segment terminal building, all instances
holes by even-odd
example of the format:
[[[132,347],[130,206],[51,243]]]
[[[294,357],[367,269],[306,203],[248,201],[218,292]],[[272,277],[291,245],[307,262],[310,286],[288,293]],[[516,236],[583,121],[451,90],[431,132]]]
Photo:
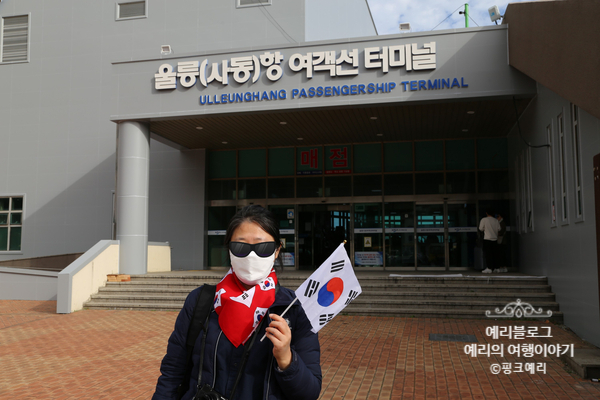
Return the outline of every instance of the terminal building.
[[[565,315],[565,323],[586,340],[600,346],[600,313],[595,178],[600,168],[600,109],[597,47],[591,46],[600,36],[591,18],[599,7],[593,0],[510,4],[501,25],[440,31],[378,35],[366,0],[346,0],[110,1],[84,2],[60,0],[51,7],[34,0],[0,1],[0,273],[0,298],[21,298],[26,291],[16,285],[11,263],[43,257],[85,253],[103,240],[118,241],[118,270],[125,274],[143,274],[149,271],[148,243],[169,243],[171,270],[223,269],[229,265],[223,239],[229,219],[246,204],[259,204],[277,213],[284,242],[284,264],[287,269],[315,270],[342,240],[356,269],[386,271],[472,271],[478,267],[477,225],[489,208],[503,217],[509,230],[500,250],[508,271],[547,276]]]

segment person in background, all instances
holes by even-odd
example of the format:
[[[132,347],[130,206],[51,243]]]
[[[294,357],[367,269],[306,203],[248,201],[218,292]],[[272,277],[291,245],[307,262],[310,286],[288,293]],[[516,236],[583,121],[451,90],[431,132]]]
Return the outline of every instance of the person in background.
[[[497,246],[498,234],[501,229],[500,224],[497,219],[493,217],[493,211],[488,209],[486,212],[486,217],[482,218],[479,225],[479,231],[483,232],[483,250],[486,263],[486,268],[481,273],[491,273],[495,268],[497,257]]]
[[[500,268],[494,270],[493,272],[496,273],[507,272],[506,259],[506,244],[505,240],[506,228],[506,224],[501,214],[496,214],[496,217],[500,225],[500,230],[498,234],[497,246],[498,260],[498,264]]]
[[[316,400],[320,395],[322,379],[318,336],[311,331],[312,326],[299,302],[293,305],[283,318],[279,315],[296,297],[292,290],[279,286],[273,262],[278,261],[281,267],[279,222],[271,212],[258,205],[251,205],[243,208],[233,217],[226,232],[225,243],[229,250],[232,267],[217,286],[214,304],[209,315],[207,332],[199,335],[193,348],[191,373],[188,386],[183,388],[183,395],[178,395],[178,387],[185,380],[186,362],[186,340],[191,318],[201,287],[194,290],[189,294],[175,324],[175,328],[168,342],[167,352],[162,362],[153,400],[179,399],[278,400]],[[253,340],[266,334],[267,341]],[[204,349],[202,337],[206,336]]]

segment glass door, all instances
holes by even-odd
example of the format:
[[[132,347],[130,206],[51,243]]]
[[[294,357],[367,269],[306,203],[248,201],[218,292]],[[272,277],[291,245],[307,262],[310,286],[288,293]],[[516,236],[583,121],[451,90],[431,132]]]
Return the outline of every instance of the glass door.
[[[463,269],[469,267],[474,268],[474,251],[476,246],[477,232],[476,203],[461,203],[459,204],[448,204],[447,206],[449,261],[449,267]]]
[[[295,226],[296,216],[295,205],[270,205],[269,210],[275,214],[276,218],[279,222],[279,228],[282,245],[282,259],[284,267],[296,267],[295,252],[295,247],[296,243],[295,236]]]
[[[417,204],[415,210],[416,210],[417,234],[417,244],[416,248],[417,256],[417,268],[425,270],[446,270],[446,236],[444,223],[445,219],[444,204]]]
[[[354,265],[357,267],[383,267],[383,242],[382,203],[354,204]]]
[[[298,244],[297,248],[298,258],[298,264],[300,269],[313,270],[319,267],[344,240],[347,240],[346,246],[347,252],[349,248],[350,214],[350,205],[344,204],[330,204],[326,205],[322,204],[316,205],[298,205]]]
[[[209,267],[221,267],[230,266],[229,253],[228,249],[224,243],[227,228],[231,219],[237,211],[235,206],[231,206],[227,207],[208,207],[208,232],[207,236],[208,264]]]
[[[405,267],[410,267],[414,271],[415,263],[415,244],[414,240],[415,236],[414,227],[414,202],[404,202],[400,203],[385,203],[384,206],[385,215],[384,219],[385,227],[385,268]]]

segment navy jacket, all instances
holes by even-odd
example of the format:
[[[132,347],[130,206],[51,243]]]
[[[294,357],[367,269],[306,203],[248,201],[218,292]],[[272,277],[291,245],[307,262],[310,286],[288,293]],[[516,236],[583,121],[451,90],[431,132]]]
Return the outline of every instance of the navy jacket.
[[[245,346],[234,347],[223,333],[218,324],[218,314],[212,311],[209,320],[202,374],[202,384],[209,384],[219,393],[230,400],[272,400],[279,399],[302,400],[313,400],[318,398],[321,388],[320,347],[317,334],[311,332],[311,326],[301,306],[296,302],[284,316],[291,328],[292,337],[291,344],[293,359],[291,365],[284,371],[279,371],[272,352],[273,346],[268,338],[260,341],[270,320],[265,321],[251,350],[244,370],[233,399],[228,398],[237,376]],[[200,287],[189,294],[177,318],[174,330],[168,341],[167,352],[161,363],[161,375],[158,380],[153,400],[176,399],[176,389],[183,380],[186,356],[186,336]],[[182,400],[192,400],[196,392],[202,336],[202,332],[197,339],[192,357],[193,366],[188,389]],[[290,289],[280,287],[269,313],[281,314],[296,296]]]

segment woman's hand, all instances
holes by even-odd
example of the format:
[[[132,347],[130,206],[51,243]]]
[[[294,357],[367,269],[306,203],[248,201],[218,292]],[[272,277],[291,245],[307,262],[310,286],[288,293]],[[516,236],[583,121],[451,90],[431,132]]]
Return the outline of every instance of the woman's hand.
[[[273,343],[273,354],[280,369],[283,370],[287,369],[291,363],[292,359],[292,355],[290,347],[291,339],[291,331],[285,319],[276,314],[270,314],[269,317],[273,320],[266,329],[267,338]]]

